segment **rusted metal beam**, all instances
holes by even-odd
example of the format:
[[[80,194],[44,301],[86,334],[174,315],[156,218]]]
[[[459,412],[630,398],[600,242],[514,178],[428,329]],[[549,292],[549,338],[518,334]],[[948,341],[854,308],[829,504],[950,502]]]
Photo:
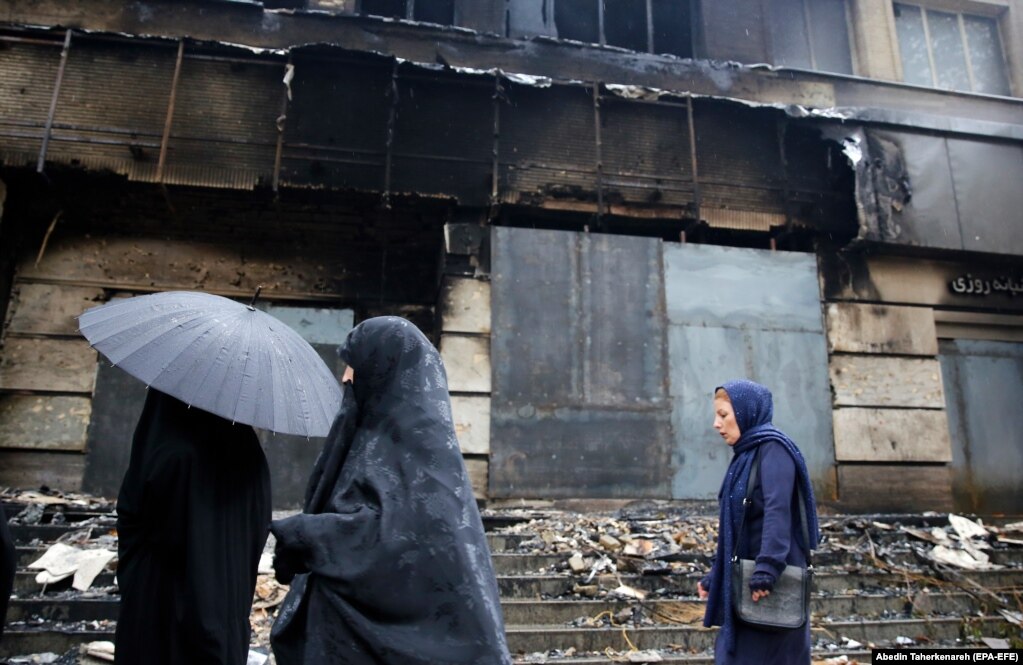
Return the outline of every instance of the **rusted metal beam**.
[[[785,218],[785,227],[783,233],[779,235],[783,237],[791,233],[793,226],[793,218],[791,208],[791,194],[789,186],[789,180],[787,156],[785,146],[788,124],[785,119],[780,119],[777,124],[777,137],[779,149],[779,153],[782,175],[782,185],[783,207]],[[771,249],[775,251],[778,237],[773,235],[771,238]]]
[[[272,179],[272,191],[278,192],[279,188],[280,176],[285,129],[288,109],[292,94],[291,87],[291,81],[294,74],[294,65],[290,53],[284,69],[283,81],[285,89],[282,95],[281,110],[276,122],[278,134],[275,152],[274,168]]]
[[[185,59],[199,61],[207,61],[223,63],[260,66],[277,67],[281,64],[279,59],[261,59],[219,56],[204,54],[193,54],[185,55]]]
[[[693,206],[694,218],[698,224],[701,218],[701,214],[700,210],[701,204],[700,183],[698,175],[698,165],[694,117],[693,98],[691,94],[688,97],[686,108],[689,138],[690,155],[692,175],[693,199]]]
[[[161,144],[156,176],[156,182],[163,183],[163,174],[166,162],[170,133],[172,125],[176,101],[177,89],[180,77],[184,52],[184,38],[178,41],[178,49],[172,81]]]
[[[596,183],[597,205],[596,221],[598,230],[602,227],[602,220],[604,212],[603,189],[602,135],[601,126],[600,103],[600,90],[601,84],[598,82],[593,85],[593,101],[595,132],[596,164]]]
[[[45,127],[41,146],[37,162],[37,172],[42,174],[44,170],[45,160],[56,111],[59,96],[67,61],[71,42],[72,32],[69,28],[66,32],[59,65]]]
[[[61,42],[50,39],[38,38],[32,38],[20,37],[9,35],[0,35],[0,42],[37,45],[54,47],[61,46]]]
[[[654,52],[654,35],[653,12],[653,5],[652,7],[653,0],[646,0],[646,17],[647,39],[647,50],[650,54]]]
[[[501,79],[500,75],[495,75],[494,80],[493,105],[493,131],[492,154],[492,177],[490,203],[492,207],[498,203],[499,190],[499,152],[500,130],[500,105],[503,91],[501,85]]]
[[[390,207],[390,202],[393,150],[397,109],[399,94],[397,81],[398,77],[399,60],[395,59],[392,68],[390,91],[390,102],[387,126],[385,149],[385,163],[383,197],[383,207]]]

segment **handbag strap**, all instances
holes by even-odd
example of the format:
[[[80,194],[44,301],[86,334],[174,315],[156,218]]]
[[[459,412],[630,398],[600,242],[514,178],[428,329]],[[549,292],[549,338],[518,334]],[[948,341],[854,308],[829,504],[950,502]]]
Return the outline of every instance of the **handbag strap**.
[[[732,556],[732,562],[737,560],[741,540],[743,536],[748,505],[750,504],[753,491],[758,476],[760,455],[760,447],[758,446],[755,453],[743,502],[743,509],[739,527],[739,532],[735,540]],[[806,561],[808,570],[813,570],[812,555],[812,549],[809,544],[809,534],[805,503],[803,492],[797,481],[796,486]]]

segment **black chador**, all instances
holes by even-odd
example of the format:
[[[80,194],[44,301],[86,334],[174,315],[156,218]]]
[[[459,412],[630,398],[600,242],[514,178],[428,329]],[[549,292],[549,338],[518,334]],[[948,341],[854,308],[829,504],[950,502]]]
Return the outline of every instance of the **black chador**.
[[[118,497],[119,562],[117,575],[122,597],[116,636],[116,658],[119,665],[245,665],[250,637],[249,616],[260,556],[272,515],[268,465],[253,429],[187,405],[151,388],[134,435],[130,463]]]
[[[454,432],[445,372],[438,352],[415,326],[399,317],[380,317],[363,322],[352,331],[340,353],[355,373],[354,384],[346,387],[343,405],[309,481],[304,512],[272,524],[279,545],[275,564],[281,577],[298,572],[273,628],[271,639],[278,665],[509,665],[497,587],[481,521]]]

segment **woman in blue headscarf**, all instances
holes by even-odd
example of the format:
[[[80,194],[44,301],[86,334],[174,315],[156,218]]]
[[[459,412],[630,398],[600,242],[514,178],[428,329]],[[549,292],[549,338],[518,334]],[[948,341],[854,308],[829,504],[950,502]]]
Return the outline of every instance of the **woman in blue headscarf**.
[[[704,626],[721,626],[715,645],[715,664],[720,665],[807,665],[811,662],[809,621],[799,629],[769,632],[739,622],[735,617],[732,598],[730,560],[736,538],[740,538],[739,557],[757,561],[747,591],[755,602],[770,594],[778,577],[787,565],[806,566],[808,549],[814,549],[819,539],[815,500],[803,456],[794,442],[772,424],[773,408],[771,392],[763,386],[748,380],[735,380],[716,388],[714,398],[715,417],[714,428],[734,452],[719,494],[720,512],[718,547],[711,572],[698,583],[699,596],[708,600]],[[752,464],[759,449],[759,469],[741,535],[739,531]],[[803,491],[810,543],[805,543],[802,532],[797,487]]]

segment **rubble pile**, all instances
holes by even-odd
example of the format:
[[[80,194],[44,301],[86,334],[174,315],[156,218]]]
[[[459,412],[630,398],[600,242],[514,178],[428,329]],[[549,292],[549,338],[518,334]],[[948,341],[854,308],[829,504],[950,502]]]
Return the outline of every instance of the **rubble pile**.
[[[716,548],[717,515],[658,509],[582,514],[563,510],[485,510],[484,514],[512,652],[519,663],[711,663],[714,632],[702,627],[704,603],[697,598],[696,583],[707,571]],[[817,553],[812,625],[816,665],[867,662],[871,646],[911,646],[946,647],[1023,645],[1023,521],[927,513],[895,516],[827,516],[822,519],[823,542]],[[86,496],[43,491],[0,493],[18,547],[19,571],[0,662],[96,665],[106,661],[117,615],[116,558],[116,517],[111,502]],[[271,537],[261,561],[251,616],[252,635],[250,665],[272,664],[268,634],[288,589],[273,579]]]

